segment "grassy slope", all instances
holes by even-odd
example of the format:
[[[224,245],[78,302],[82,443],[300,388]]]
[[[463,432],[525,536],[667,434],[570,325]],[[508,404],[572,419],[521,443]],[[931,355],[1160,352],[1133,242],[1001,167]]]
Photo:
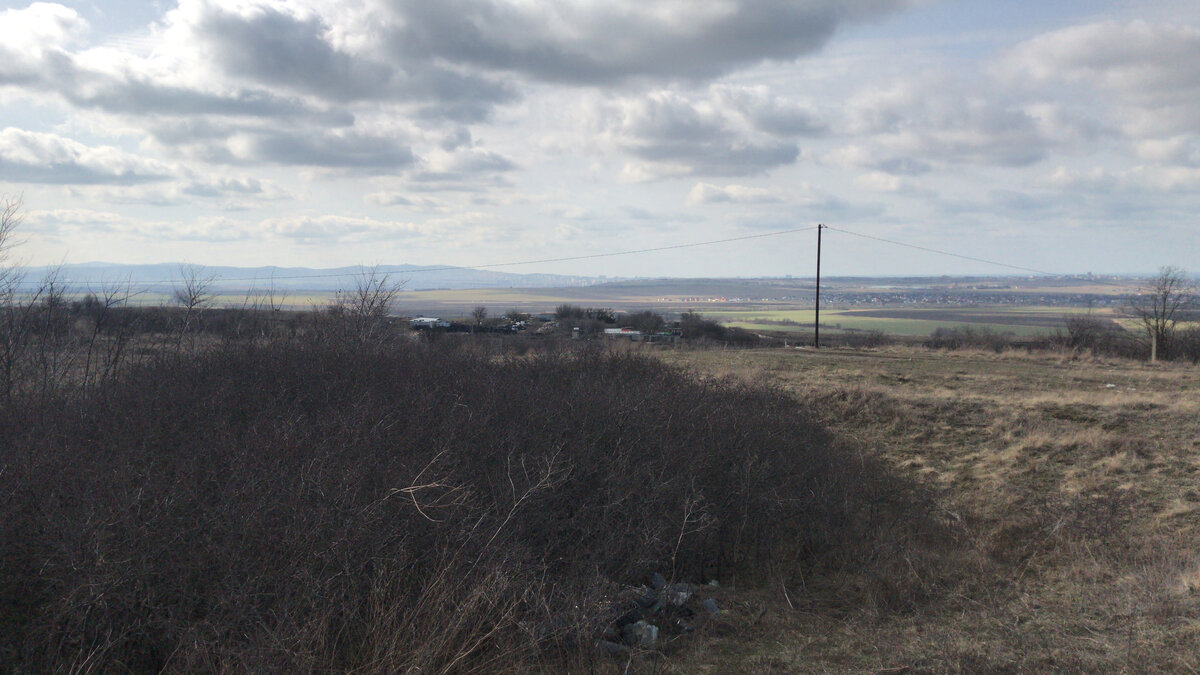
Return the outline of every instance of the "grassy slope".
[[[816,589],[796,578],[774,593],[731,596],[724,635],[699,644],[676,668],[679,672],[792,672],[867,671],[906,667],[918,672],[1194,671],[1200,667],[1200,485],[1200,372],[1193,366],[1086,360],[1016,354],[942,353],[897,348],[884,351],[771,351],[671,352],[665,357],[700,372],[781,384],[817,409],[829,427],[879,451],[902,472],[921,477],[940,488],[946,516],[966,526],[960,552],[934,598],[912,613],[898,614],[843,600],[837,588]]]

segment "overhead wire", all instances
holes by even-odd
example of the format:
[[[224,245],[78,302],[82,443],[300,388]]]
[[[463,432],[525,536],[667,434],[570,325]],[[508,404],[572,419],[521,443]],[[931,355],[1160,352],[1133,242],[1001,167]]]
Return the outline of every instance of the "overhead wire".
[[[826,229],[862,238],[918,250],[1001,267],[1051,276],[1057,276],[1057,273],[971,256],[964,255],[914,244],[910,244],[880,237],[860,233],[833,226],[825,226]]]

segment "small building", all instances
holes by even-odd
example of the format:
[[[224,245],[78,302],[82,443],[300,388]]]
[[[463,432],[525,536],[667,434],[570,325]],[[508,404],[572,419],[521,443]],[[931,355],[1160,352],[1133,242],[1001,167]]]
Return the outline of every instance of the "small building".
[[[657,343],[667,343],[672,344],[682,340],[679,331],[661,331],[653,333],[647,333],[627,327],[624,328],[608,328],[604,329],[604,334],[606,338],[612,338],[617,339],[624,338],[634,342]]]
[[[604,328],[604,334],[606,337],[617,338],[627,338],[633,341],[641,341],[643,335],[642,331],[635,330],[631,328],[626,327],[624,328]]]
[[[449,322],[437,317],[417,317],[410,320],[410,328],[417,330],[424,329],[449,328],[451,324]]]

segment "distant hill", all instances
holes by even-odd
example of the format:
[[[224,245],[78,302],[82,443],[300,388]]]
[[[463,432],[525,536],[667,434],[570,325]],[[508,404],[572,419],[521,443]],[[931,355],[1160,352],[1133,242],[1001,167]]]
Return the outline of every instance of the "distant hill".
[[[611,279],[595,277],[542,274],[522,274],[446,266],[380,265],[378,271],[404,283],[405,290],[504,288],[579,287],[602,283]],[[368,268],[359,266],[319,269],[299,267],[255,267],[204,266],[197,268],[203,276],[214,276],[213,287],[217,292],[236,292],[254,288],[259,289],[272,288],[289,291],[327,292],[354,288],[356,281]],[[63,265],[58,271],[58,278],[71,287],[97,287],[129,280],[140,290],[169,292],[181,280],[181,265],[177,263],[136,265],[94,262]],[[35,267],[27,270],[27,278],[33,282],[43,279],[53,268]]]

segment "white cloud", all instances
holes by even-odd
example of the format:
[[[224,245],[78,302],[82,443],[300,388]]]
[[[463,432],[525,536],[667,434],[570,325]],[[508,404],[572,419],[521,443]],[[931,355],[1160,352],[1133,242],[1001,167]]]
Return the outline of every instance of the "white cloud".
[[[65,46],[72,42],[87,30],[88,24],[74,9],[55,3],[36,2],[24,9],[7,9],[0,12],[0,50],[7,50],[11,58],[19,58],[21,54],[39,56]]]
[[[1020,103],[988,90],[986,86],[942,77],[896,82],[887,90],[869,90],[852,97],[846,105],[850,122],[845,132],[868,141],[853,151],[860,156],[850,160],[884,169],[893,164],[904,174],[916,163],[935,161],[980,165],[1025,166],[1043,159],[1052,145],[1060,144],[1061,139],[1048,131],[1042,120]]]
[[[697,183],[691,190],[687,197],[687,203],[691,205],[699,205],[725,203],[734,204],[755,204],[776,203],[782,201],[778,195],[770,189],[737,185],[718,186],[706,183]]]
[[[164,163],[134,155],[111,146],[91,147],[54,134],[34,132],[9,127],[0,131],[0,180],[21,183],[76,184],[132,184],[164,180],[176,172]]]
[[[1069,27],[1044,34],[1016,46],[997,66],[997,72],[1011,83],[1026,81],[1049,88],[1077,87],[1115,107],[1126,131],[1137,137],[1158,137],[1183,133],[1200,133],[1200,27],[1176,24],[1156,24],[1143,21],[1101,22]]]
[[[268,219],[261,222],[260,226],[265,232],[281,237],[321,242],[376,240],[386,237],[391,238],[404,238],[421,234],[423,229],[417,224],[392,221],[383,221],[362,217],[328,216],[294,216]]]
[[[858,175],[853,181],[856,188],[870,192],[915,195],[929,195],[929,191],[925,189],[915,180],[906,176],[900,176],[880,171]]]
[[[1096,193],[1154,194],[1158,195],[1179,194],[1191,196],[1200,191],[1200,168],[1152,165],[1139,165],[1127,169],[1114,171],[1100,166],[1086,171],[1072,171],[1064,167],[1057,168],[1047,180],[1048,184],[1057,188]]]

